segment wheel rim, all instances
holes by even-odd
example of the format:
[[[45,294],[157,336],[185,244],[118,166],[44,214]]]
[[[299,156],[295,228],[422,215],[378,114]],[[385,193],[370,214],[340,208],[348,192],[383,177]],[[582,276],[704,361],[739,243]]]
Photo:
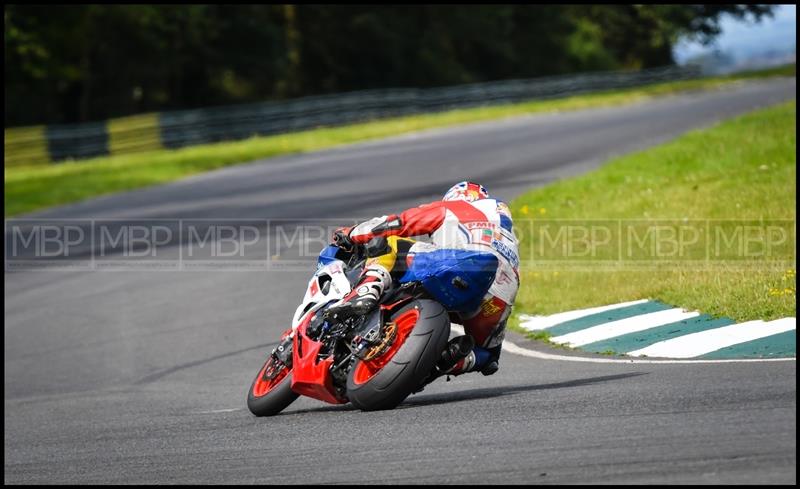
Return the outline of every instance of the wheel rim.
[[[397,331],[395,340],[385,353],[368,361],[361,360],[356,363],[353,375],[353,381],[357,384],[363,384],[367,382],[377,374],[380,370],[386,366],[400,349],[418,321],[419,315],[418,309],[414,308],[400,314],[395,320]]]
[[[253,396],[257,398],[262,397],[267,394],[280,384],[289,373],[290,369],[285,367],[281,368],[271,380],[268,374],[268,369],[280,368],[281,367],[275,364],[275,358],[271,356],[270,357],[259,372],[254,382],[252,392]]]

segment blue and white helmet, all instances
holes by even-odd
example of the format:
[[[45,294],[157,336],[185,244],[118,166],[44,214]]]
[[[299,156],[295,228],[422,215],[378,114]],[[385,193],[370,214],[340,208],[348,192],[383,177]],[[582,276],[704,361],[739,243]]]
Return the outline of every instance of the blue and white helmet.
[[[462,181],[451,187],[444,196],[442,200],[447,201],[463,200],[469,202],[473,202],[478,200],[490,198],[487,190],[482,185],[472,182],[466,181]]]

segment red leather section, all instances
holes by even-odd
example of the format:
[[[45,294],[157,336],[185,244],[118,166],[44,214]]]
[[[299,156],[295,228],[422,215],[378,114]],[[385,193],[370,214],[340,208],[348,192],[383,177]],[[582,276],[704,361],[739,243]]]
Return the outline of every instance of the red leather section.
[[[490,299],[484,300],[478,313],[473,317],[464,321],[463,325],[466,333],[471,335],[474,338],[477,345],[483,346],[489,338],[499,323],[506,308],[507,304],[499,298],[492,296]]]

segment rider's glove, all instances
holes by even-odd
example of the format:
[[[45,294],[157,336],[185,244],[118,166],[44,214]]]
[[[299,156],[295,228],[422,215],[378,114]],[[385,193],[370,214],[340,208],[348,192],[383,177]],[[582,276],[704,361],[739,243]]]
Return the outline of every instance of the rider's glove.
[[[338,229],[333,233],[332,240],[333,244],[338,247],[347,252],[351,252],[354,248],[354,242],[350,239],[349,234],[352,228],[350,227],[343,227]]]

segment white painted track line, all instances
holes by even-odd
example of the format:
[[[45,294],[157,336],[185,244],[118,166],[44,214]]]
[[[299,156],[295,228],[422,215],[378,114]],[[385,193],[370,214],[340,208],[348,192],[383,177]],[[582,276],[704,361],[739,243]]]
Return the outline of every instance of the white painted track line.
[[[530,330],[541,330],[565,322],[598,313],[629,306],[648,302],[647,299],[633,301],[610,305],[577,310],[568,311],[547,316],[538,316],[520,315],[520,326]]]
[[[688,312],[679,308],[671,309],[644,314],[606,323],[549,339],[554,343],[565,344],[576,347],[626,334],[645,330],[699,316],[699,312]]]
[[[654,357],[691,358],[703,355],[730,346],[751,341],[796,329],[796,318],[784,318],[768,322],[758,320],[727,326],[686,335],[656,343],[645,348],[629,352],[628,355],[633,356],[644,355]]]

